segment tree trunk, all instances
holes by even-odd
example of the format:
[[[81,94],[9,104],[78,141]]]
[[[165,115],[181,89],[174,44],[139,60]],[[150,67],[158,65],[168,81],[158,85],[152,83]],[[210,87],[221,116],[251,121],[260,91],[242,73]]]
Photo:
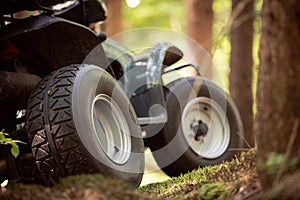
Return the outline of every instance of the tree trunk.
[[[266,190],[275,185],[276,181],[280,180],[281,176],[280,170],[275,174],[270,174],[268,168],[263,167],[267,159],[270,152],[284,153],[288,160],[284,162],[283,167],[287,163],[289,159],[293,158],[300,149],[300,130],[299,126],[300,114],[300,29],[300,0],[294,0],[284,1],[280,0],[264,0],[262,12],[262,35],[260,43],[260,60],[261,64],[259,74],[258,93],[257,126],[256,126],[258,150],[258,167],[262,184]],[[293,187],[293,185],[289,185],[286,187]],[[299,198],[299,190],[298,192],[298,200]]]
[[[253,104],[252,83],[252,74],[253,62],[252,55],[253,33],[253,20],[254,14],[253,1],[248,1],[232,0],[232,13],[239,13],[235,19],[231,28],[231,44],[230,67],[230,74],[229,78],[230,82],[230,93],[237,105],[241,114],[243,122],[245,132],[245,147],[254,147],[253,122],[253,112],[252,108]],[[245,6],[241,6],[241,4],[245,4]]]
[[[107,14],[106,12],[107,18],[105,22],[105,31],[107,35],[109,37],[114,35],[123,31],[122,14],[122,1],[120,0],[105,0],[105,3],[107,7]]]
[[[212,0],[185,0],[185,3],[187,11],[187,35],[189,36],[202,46],[209,55],[211,55],[212,45],[212,31],[213,17],[212,4]],[[212,74],[211,63],[209,62],[205,64],[208,66],[203,66],[203,68],[202,75],[211,78]],[[195,58],[195,60],[198,64],[204,62],[201,60],[202,56],[200,55]]]

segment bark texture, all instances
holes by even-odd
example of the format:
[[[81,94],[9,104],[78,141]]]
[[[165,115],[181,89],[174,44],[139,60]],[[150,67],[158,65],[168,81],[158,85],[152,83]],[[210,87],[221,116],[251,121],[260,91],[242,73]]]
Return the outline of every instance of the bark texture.
[[[204,48],[206,52],[210,55],[211,55],[212,45],[212,29],[213,19],[212,0],[185,0],[185,3],[187,11],[187,34]],[[202,75],[211,78],[212,76],[211,64],[209,61],[209,66],[205,67]],[[202,59],[202,55],[197,56],[195,60],[198,64],[204,62],[200,59]]]
[[[253,122],[253,108],[252,79],[253,59],[252,55],[253,35],[253,26],[254,10],[253,6],[254,2],[246,0],[242,1],[238,0],[232,0],[232,13],[238,13],[238,14],[233,23],[230,34],[231,34],[231,44],[230,67],[230,74],[229,78],[230,82],[230,93],[237,105],[241,114],[245,131],[245,147],[254,147]]]
[[[122,1],[120,0],[105,0],[105,3],[107,7],[107,14],[106,12],[107,17],[106,21],[105,30],[106,33],[109,37],[114,35],[123,31],[122,12]]]
[[[298,154],[300,147],[300,130],[299,126],[300,114],[300,39],[300,0],[294,0],[284,1],[282,0],[264,0],[262,14],[262,34],[260,46],[260,58],[261,64],[259,73],[258,96],[257,123],[256,127],[258,148],[258,166],[262,184],[265,189],[269,189],[274,183],[274,178],[278,179],[279,174],[270,174],[267,168],[262,167],[270,152],[284,153],[291,158]]]

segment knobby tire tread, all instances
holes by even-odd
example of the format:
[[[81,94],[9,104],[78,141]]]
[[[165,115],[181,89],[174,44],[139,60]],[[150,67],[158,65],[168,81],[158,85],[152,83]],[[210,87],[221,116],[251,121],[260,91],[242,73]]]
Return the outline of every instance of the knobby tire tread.
[[[95,172],[92,162],[90,162],[88,154],[81,143],[76,131],[76,129],[72,117],[72,92],[77,71],[79,71],[79,67],[75,66],[70,66],[61,69],[43,79],[30,97],[28,105],[27,124],[29,142],[31,145],[33,156],[40,171],[45,180],[46,184],[51,185],[58,181],[59,178],[70,175],[85,173],[91,173]]]

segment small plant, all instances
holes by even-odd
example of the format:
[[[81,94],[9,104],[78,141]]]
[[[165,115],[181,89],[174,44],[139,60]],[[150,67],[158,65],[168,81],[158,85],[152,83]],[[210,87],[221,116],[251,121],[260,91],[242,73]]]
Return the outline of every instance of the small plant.
[[[17,157],[19,154],[19,148],[17,144],[18,143],[26,144],[23,142],[18,140],[14,140],[10,138],[5,137],[10,135],[9,134],[4,132],[4,130],[3,130],[1,131],[0,132],[0,145],[9,145],[9,143],[12,147],[11,148],[11,154],[15,157]],[[5,187],[8,183],[8,180],[4,180],[0,185],[1,187]]]
[[[10,138],[5,137],[10,135],[9,134],[4,132],[3,130],[1,131],[0,132],[0,145],[6,145],[10,144],[12,146],[11,148],[11,152],[14,157],[17,157],[19,154],[19,148],[17,144],[18,143],[27,144],[23,142],[18,140],[14,140]]]

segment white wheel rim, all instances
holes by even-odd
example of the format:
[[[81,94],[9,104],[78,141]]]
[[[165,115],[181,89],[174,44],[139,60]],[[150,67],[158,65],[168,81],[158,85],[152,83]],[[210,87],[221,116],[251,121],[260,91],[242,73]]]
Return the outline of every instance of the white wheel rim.
[[[93,126],[96,136],[97,143],[101,148],[107,157],[112,161],[117,164],[121,165],[127,162],[130,156],[131,152],[131,139],[128,125],[125,117],[122,111],[116,102],[112,98],[105,94],[98,94],[94,99],[92,103],[91,111]]]
[[[209,159],[214,159],[219,157],[227,150],[230,140],[230,128],[227,117],[225,112],[216,102],[209,98],[205,97],[198,97],[193,99],[187,103],[183,111],[181,122],[184,137],[190,147],[195,153],[201,157]],[[191,124],[199,121],[199,120],[208,126],[208,131],[206,135],[200,137],[198,141],[195,138],[195,131],[191,128]]]

